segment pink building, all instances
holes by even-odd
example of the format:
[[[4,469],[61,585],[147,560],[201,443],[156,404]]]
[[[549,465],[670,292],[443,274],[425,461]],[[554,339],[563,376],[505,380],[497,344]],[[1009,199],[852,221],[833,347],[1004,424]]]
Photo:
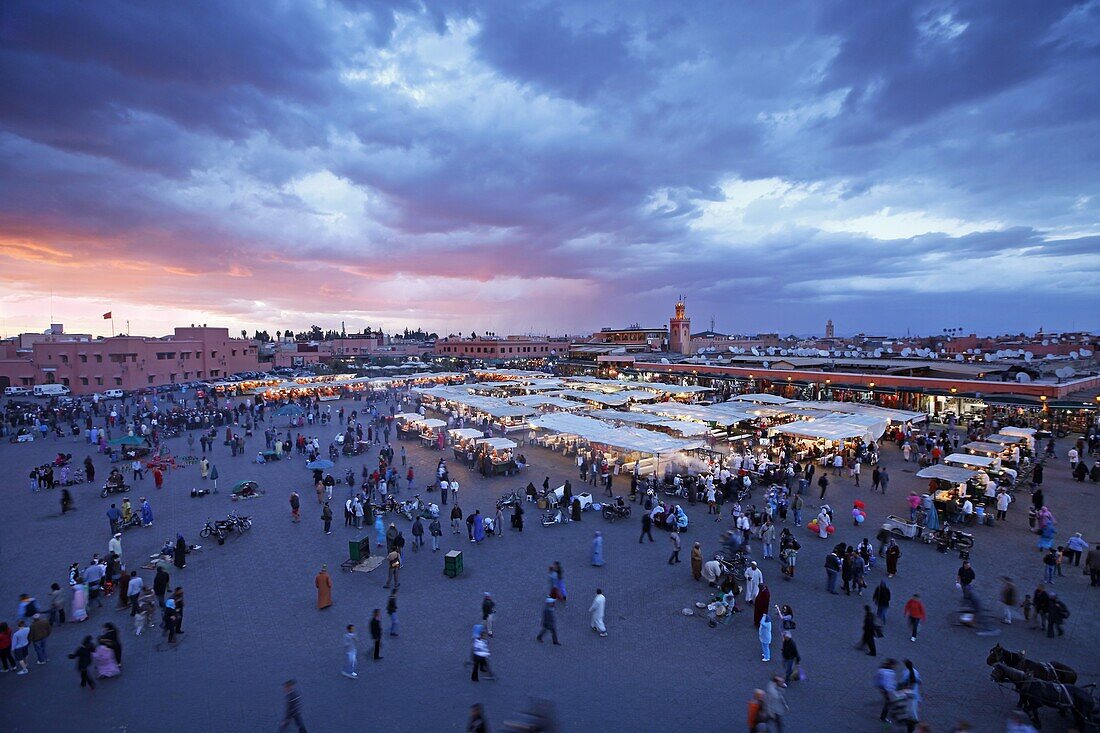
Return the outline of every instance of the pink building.
[[[515,359],[549,357],[554,348],[549,338],[520,336],[509,336],[505,338],[495,337],[469,338],[450,337],[437,340],[434,349],[436,355],[464,358],[483,359]]]
[[[92,339],[83,335],[67,337],[58,329],[51,338],[33,341],[29,349],[20,349],[14,341],[6,342],[0,353],[0,386],[32,386],[36,384],[65,384],[76,394],[89,394],[109,389],[135,390],[141,388],[198,380],[215,381],[238,372],[263,370],[268,366],[259,364],[256,344],[250,340],[230,338],[228,328],[187,327],[175,329],[173,335],[160,338],[126,336]]]

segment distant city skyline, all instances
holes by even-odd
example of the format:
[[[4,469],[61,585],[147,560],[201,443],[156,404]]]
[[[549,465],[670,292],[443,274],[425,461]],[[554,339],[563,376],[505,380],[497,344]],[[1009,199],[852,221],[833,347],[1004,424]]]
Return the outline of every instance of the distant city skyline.
[[[376,326],[390,332],[419,327],[438,332],[580,334],[608,326],[667,324],[677,294],[685,293],[694,331],[706,330],[713,315],[721,332],[821,335],[830,317],[838,334],[935,335],[952,326],[980,334],[1100,329],[1100,153],[1096,2],[1023,3],[1006,10],[977,2],[606,3],[475,0],[435,3],[290,0],[273,6],[244,3],[46,3],[11,0],[0,11],[0,287],[0,334],[44,330],[52,320],[75,332],[110,333],[100,314],[113,311],[115,328],[151,336],[203,322],[239,331]]]

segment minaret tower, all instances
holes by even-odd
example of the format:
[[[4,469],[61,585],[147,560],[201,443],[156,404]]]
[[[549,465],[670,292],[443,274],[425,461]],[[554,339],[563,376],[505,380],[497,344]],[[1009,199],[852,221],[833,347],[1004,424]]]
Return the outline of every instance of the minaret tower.
[[[669,348],[671,352],[687,355],[692,354],[691,342],[690,319],[686,317],[686,309],[683,296],[680,296],[676,304],[674,317],[669,320],[669,335],[670,341]]]

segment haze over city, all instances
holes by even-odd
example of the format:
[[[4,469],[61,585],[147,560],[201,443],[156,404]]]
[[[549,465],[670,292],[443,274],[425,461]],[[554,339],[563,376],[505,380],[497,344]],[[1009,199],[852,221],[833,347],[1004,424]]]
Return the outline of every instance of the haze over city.
[[[242,329],[372,327],[577,334],[607,325],[662,323],[677,294],[684,293],[696,320],[727,332],[820,333],[826,316],[836,320],[839,333],[938,333],[949,326],[979,333],[1095,329],[1100,240],[1097,194],[1097,3],[1021,3],[1006,14],[985,3],[818,3],[749,4],[418,2],[254,3],[5,3],[0,10],[0,157],[0,333],[40,330],[49,319],[76,331],[109,334],[103,311],[151,336],[195,321]]]

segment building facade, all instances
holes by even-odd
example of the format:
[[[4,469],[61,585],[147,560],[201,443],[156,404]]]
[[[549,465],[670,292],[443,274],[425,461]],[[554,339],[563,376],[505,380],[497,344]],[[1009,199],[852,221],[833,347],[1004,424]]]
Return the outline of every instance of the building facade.
[[[483,359],[489,360],[500,359],[544,358],[551,356],[556,349],[549,338],[520,336],[508,336],[503,338],[499,337],[484,337],[472,338],[450,337],[438,339],[433,349],[434,355],[458,358]]]
[[[32,341],[29,349],[18,348],[18,341],[8,341],[0,356],[0,386],[31,386],[43,384],[61,384],[69,387],[74,394],[89,394],[109,389],[133,390],[195,380],[218,380],[241,371],[262,371],[256,343],[247,339],[230,338],[228,328],[193,327],[175,328],[173,335],[160,338],[121,336],[94,339],[82,334],[69,336],[56,326],[51,338]]]

